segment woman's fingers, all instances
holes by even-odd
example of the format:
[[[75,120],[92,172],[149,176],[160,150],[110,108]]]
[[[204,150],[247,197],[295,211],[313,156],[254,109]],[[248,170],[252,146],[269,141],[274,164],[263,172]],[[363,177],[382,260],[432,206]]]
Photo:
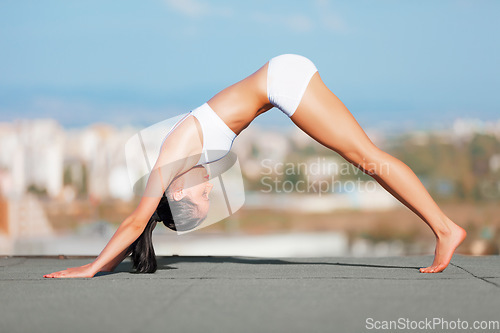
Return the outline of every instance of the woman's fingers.
[[[83,266],[79,267],[68,268],[68,269],[56,272],[49,274],[43,276],[46,278],[90,278],[94,276],[95,272],[91,270],[90,265],[88,264]]]

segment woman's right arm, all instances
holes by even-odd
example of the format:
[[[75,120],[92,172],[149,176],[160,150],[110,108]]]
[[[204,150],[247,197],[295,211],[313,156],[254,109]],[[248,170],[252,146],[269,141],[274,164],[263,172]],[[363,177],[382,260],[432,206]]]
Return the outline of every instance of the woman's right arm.
[[[200,134],[197,126],[190,126],[189,122],[185,121],[173,132],[169,135],[163,144],[157,161],[149,176],[145,190],[138,206],[131,215],[124,220],[106,246],[96,259],[91,263],[80,267],[70,268],[66,270],[53,273],[47,275],[44,277],[91,277],[104,268],[109,266],[113,261],[118,259],[121,254],[128,249],[131,244],[140,236],[147,224],[150,218],[155,211],[164,192],[174,177],[187,171],[195,165],[199,158],[199,154],[202,148],[202,141],[192,139]],[[190,119],[193,123],[196,120]]]
[[[110,262],[106,265],[101,268],[100,272],[110,272],[114,271],[117,266],[133,251],[129,247],[121,253]]]
[[[202,149],[202,140],[193,140],[193,138],[199,137],[199,131],[197,126],[192,126],[196,120],[192,116],[191,123],[187,120],[179,125],[178,129],[170,134],[164,142],[161,148],[159,156],[148,179],[145,190],[138,206],[134,211],[122,224],[105,248],[92,264],[93,268],[99,271],[115,259],[123,252],[141,235],[149,220],[155,211],[161,198],[169,185],[175,177],[191,169],[196,164],[199,159],[199,154]]]

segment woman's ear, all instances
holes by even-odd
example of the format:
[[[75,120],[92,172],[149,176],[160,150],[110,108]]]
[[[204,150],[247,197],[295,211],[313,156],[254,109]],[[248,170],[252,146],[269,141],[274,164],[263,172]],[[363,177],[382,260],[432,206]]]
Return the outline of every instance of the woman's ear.
[[[182,190],[184,189],[180,187],[174,190],[171,194],[172,198],[176,201],[179,201],[184,198],[185,194],[186,195],[184,190]]]

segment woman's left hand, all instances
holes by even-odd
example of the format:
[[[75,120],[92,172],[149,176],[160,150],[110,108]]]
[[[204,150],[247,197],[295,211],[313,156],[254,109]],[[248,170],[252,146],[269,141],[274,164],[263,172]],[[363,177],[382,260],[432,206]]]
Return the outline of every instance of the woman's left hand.
[[[91,265],[92,264],[88,264],[83,266],[71,268],[49,274],[44,275],[43,277],[46,278],[91,278],[97,273]]]

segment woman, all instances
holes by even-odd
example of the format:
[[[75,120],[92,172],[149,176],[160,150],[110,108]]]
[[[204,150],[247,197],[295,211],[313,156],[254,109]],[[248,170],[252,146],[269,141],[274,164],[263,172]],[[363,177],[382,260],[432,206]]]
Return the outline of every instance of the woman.
[[[466,232],[447,217],[439,208],[416,176],[407,165],[376,147],[371,141],[346,107],[324,84],[314,64],[308,59],[298,55],[285,54],[272,59],[250,76],[218,93],[206,103],[193,111],[175,126],[164,141],[157,161],[148,179],[144,195],[135,211],[125,219],[102,252],[92,263],[46,275],[44,277],[66,278],[71,277],[92,277],[99,271],[111,270],[132,251],[134,265],[143,263],[142,271],[154,271],[156,262],[149,266],[147,258],[151,258],[150,244],[137,245],[145,240],[144,235],[149,233],[158,219],[153,213],[165,211],[164,191],[170,202],[175,203],[187,197],[201,205],[208,200],[207,186],[201,183],[187,189],[182,186],[182,175],[199,173],[198,178],[204,177],[199,166],[215,161],[228,152],[235,137],[259,115],[275,106],[284,112],[301,129],[321,144],[337,152],[348,161],[372,177],[382,186],[423,220],[431,228],[436,238],[435,258],[431,266],[419,269],[424,273],[435,273],[443,271],[448,265],[455,250],[466,237]],[[202,208],[194,214],[201,220],[206,213],[206,208]],[[163,220],[173,220],[172,213]]]

